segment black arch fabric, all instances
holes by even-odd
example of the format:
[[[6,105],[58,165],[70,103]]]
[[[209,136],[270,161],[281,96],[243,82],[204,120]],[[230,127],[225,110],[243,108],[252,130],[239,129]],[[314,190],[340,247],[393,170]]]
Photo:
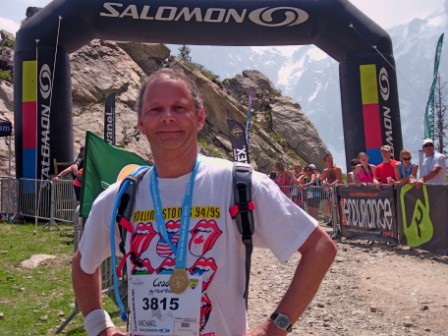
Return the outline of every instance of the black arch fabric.
[[[314,44],[340,63],[340,81],[345,144],[347,163],[361,151],[366,151],[374,164],[380,159],[379,146],[389,143],[397,153],[402,147],[402,142],[396,76],[391,40],[388,34],[346,0],[263,0],[188,1],[116,0],[112,2],[101,0],[55,0],[24,24],[17,34],[15,48],[14,77],[16,161],[16,177],[38,178],[42,176],[47,179],[52,171],[53,158],[63,161],[69,161],[73,158],[72,147],[72,107],[69,54],[95,38],[117,40],[207,45],[293,45]]]

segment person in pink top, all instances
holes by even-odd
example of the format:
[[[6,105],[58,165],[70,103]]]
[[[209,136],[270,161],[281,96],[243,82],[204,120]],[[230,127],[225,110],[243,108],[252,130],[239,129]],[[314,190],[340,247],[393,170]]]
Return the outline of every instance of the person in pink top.
[[[381,184],[379,182],[375,177],[375,165],[369,163],[368,161],[369,159],[368,155],[364,152],[360,152],[357,157],[360,162],[361,163],[356,166],[354,173],[355,179],[355,183],[372,183],[376,185],[374,186],[380,187]]]
[[[275,183],[279,186],[283,193],[285,193],[288,197],[290,196],[291,182],[291,176],[290,178],[291,173],[285,169],[283,162],[279,161],[277,161],[274,166],[274,170],[277,174],[275,181]]]
[[[395,165],[399,163],[397,160],[391,159],[391,155],[392,149],[389,145],[385,145],[381,147],[381,153],[383,160],[383,162],[377,165],[375,169],[375,176],[378,181],[383,184],[393,184],[395,177],[395,168],[394,170]]]

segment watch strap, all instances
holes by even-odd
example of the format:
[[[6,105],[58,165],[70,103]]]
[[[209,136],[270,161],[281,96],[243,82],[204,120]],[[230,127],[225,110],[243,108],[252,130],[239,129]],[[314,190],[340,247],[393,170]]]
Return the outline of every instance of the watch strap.
[[[289,317],[281,313],[275,312],[271,314],[270,318],[274,323],[276,327],[282,330],[284,330],[288,333],[290,333],[292,330],[293,326],[290,322]],[[277,319],[279,316],[283,317],[287,319],[289,324],[285,327],[279,326]]]

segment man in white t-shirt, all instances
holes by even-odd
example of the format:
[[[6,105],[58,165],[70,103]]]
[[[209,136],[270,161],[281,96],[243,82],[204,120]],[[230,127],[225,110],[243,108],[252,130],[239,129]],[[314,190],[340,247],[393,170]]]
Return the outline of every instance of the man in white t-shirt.
[[[422,148],[425,153],[425,157],[421,169],[421,178],[416,182],[418,187],[423,184],[434,185],[446,185],[446,159],[444,155],[440,153],[435,151],[434,144],[432,139],[425,139],[423,142]]]
[[[198,155],[198,133],[204,125],[205,115],[196,85],[181,72],[163,68],[152,75],[142,88],[138,103],[138,126],[149,142],[155,165],[142,179],[138,185],[131,225],[127,227],[126,250],[129,289],[128,293],[131,335],[181,335],[224,336],[286,335],[311,301],[336,254],[336,246],[321,227],[282,193],[274,183],[263,174],[254,172],[252,178],[252,195],[255,205],[254,216],[255,222],[254,245],[269,248],[280,261],[286,262],[297,249],[302,256],[290,285],[272,315],[252,330],[247,330],[245,298],[245,253],[240,234],[229,212],[232,205],[232,162]],[[111,212],[119,186],[115,184],[99,195],[92,208],[79,247],[73,258],[73,284],[77,303],[85,318],[84,325],[89,335],[109,336],[126,334],[115,328],[108,314],[102,309],[100,264],[112,253],[109,241]],[[116,250],[120,239],[117,226],[114,230]]]

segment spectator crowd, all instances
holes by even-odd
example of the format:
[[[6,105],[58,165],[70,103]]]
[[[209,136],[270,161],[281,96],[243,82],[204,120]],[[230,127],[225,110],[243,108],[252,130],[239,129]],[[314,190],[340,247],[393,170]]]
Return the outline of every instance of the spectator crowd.
[[[348,172],[344,181],[341,167],[334,164],[332,155],[328,153],[323,157],[325,168],[319,173],[315,164],[309,164],[303,167],[298,163],[294,164],[291,170],[287,170],[283,162],[277,161],[274,165],[274,169],[269,176],[274,180],[281,190],[299,206],[304,209],[313,217],[317,218],[320,205],[322,200],[326,200],[327,205],[325,208],[324,221],[331,224],[331,190],[338,184],[347,184],[370,185],[380,188],[384,185],[400,186],[408,183],[420,189],[423,184],[430,185],[447,185],[446,178],[447,173],[445,155],[435,150],[433,139],[425,139],[422,144],[422,150],[425,155],[421,166],[412,160],[412,152],[407,149],[402,149],[399,154],[398,160],[393,159],[393,150],[391,146],[385,145],[380,148],[382,160],[380,164],[376,165],[369,163],[369,156],[364,152],[360,152],[357,157],[350,161],[351,171]],[[420,177],[417,176],[420,168]]]

